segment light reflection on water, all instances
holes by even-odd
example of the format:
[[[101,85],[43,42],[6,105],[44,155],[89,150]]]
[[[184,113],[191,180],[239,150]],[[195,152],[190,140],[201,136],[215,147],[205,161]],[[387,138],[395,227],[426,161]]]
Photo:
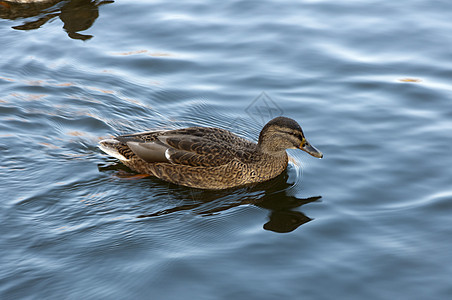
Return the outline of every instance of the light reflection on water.
[[[452,129],[450,42],[449,2],[416,1],[409,5],[377,1],[371,3],[318,1],[249,3],[236,1],[213,5],[190,1],[176,4],[157,1],[128,2],[96,1],[45,1],[33,7],[0,0],[0,31],[2,50],[0,57],[0,189],[3,195],[0,210],[0,294],[2,299],[36,298],[144,298],[151,294],[160,299],[192,296],[198,299],[271,299],[278,297],[329,299],[333,296],[350,299],[430,298],[445,299],[452,293],[450,285],[452,252],[448,240],[451,233],[451,157],[449,153]],[[96,144],[103,137],[152,129],[209,126],[225,128],[255,142],[265,121],[280,113],[299,121],[309,141],[326,154],[323,160],[314,159],[299,151],[288,151],[294,159],[287,171],[275,180],[252,187],[216,192],[183,188],[150,178],[131,178],[129,170],[101,153]]]

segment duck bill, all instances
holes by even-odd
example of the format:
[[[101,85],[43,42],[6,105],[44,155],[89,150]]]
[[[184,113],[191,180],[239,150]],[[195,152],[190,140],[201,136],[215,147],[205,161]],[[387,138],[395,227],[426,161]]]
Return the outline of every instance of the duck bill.
[[[305,144],[300,146],[300,149],[315,157],[320,158],[324,157],[323,156],[323,154],[317,149],[313,146],[306,142]]]

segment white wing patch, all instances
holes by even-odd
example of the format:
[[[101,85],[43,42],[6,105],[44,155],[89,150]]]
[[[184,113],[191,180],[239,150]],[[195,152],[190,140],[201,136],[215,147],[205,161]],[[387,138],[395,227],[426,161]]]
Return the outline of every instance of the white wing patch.
[[[171,153],[170,149],[171,150],[169,147],[165,152],[165,156],[168,161],[172,163],[174,163],[171,159],[171,155],[170,151]]]

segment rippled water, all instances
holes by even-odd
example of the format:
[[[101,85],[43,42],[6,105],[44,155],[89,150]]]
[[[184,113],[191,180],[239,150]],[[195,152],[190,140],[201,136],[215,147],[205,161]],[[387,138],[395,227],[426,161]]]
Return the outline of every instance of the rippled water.
[[[2,299],[36,298],[41,299],[183,299],[278,299],[282,297],[320,299],[447,299],[451,297],[452,171],[452,108],[451,1],[412,1],[408,3],[380,1],[279,1],[209,3],[194,1],[172,4],[162,1],[115,2],[114,1],[48,1],[35,6],[0,1],[0,193],[0,294]],[[321,161],[296,151],[290,151],[293,160],[287,171],[275,180],[252,187],[223,191],[204,191],[175,186],[156,179],[131,176],[130,171],[97,149],[97,141],[108,136],[153,128],[176,128],[195,125],[222,127],[255,141],[264,123],[279,114],[299,120],[309,141],[326,155]]]

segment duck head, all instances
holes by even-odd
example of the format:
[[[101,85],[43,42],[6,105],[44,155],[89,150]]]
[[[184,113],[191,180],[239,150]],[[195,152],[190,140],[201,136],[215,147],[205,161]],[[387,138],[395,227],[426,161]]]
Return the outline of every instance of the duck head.
[[[323,154],[308,142],[305,137],[299,124],[295,120],[285,117],[277,117],[268,122],[263,128],[260,134],[258,144],[262,151],[267,152],[277,152],[284,151],[287,149],[300,149],[317,158],[322,158]]]

